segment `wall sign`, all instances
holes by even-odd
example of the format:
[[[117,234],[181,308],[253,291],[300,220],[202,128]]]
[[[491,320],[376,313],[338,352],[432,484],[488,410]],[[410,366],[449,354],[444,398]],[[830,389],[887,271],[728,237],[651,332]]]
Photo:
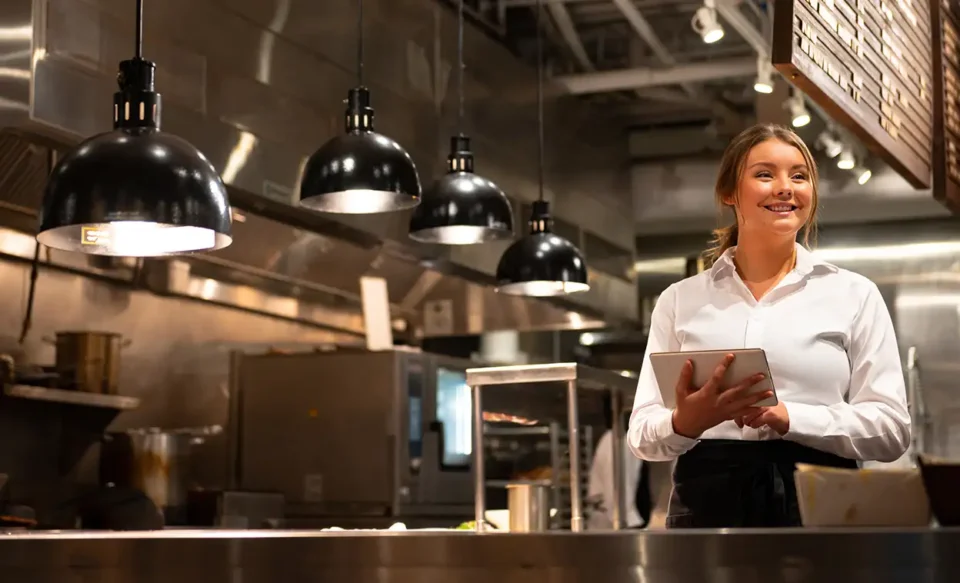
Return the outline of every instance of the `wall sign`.
[[[831,118],[851,131],[876,155],[883,159],[917,189],[930,188],[932,181],[934,103],[933,60],[930,0],[782,0],[776,6],[772,48],[773,64],[780,72],[823,109]]]
[[[933,90],[934,94],[933,121],[933,195],[953,212],[960,214],[960,3],[956,0],[933,0],[931,8],[931,28],[933,35]]]

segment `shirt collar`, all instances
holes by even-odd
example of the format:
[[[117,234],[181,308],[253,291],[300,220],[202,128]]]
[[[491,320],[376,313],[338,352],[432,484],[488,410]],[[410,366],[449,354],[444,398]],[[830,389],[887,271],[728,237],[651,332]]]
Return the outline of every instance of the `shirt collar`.
[[[830,272],[836,272],[838,268],[820,258],[801,244],[796,243],[796,264],[793,272],[802,277],[806,277],[819,269]],[[715,280],[735,272],[734,255],[737,247],[731,247],[726,250],[710,269],[710,273]]]

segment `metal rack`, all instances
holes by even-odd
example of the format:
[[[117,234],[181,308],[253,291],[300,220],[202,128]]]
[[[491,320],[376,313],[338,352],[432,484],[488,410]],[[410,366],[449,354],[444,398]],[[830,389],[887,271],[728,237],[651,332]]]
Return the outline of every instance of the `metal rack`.
[[[526,483],[542,484],[550,488],[551,506],[558,511],[550,518],[551,529],[571,529],[571,514],[572,500],[570,479],[570,455],[569,432],[559,423],[553,422],[548,425],[517,427],[485,427],[484,436],[536,438],[548,441],[550,452],[551,478],[542,480],[505,480],[489,479],[485,482],[488,487],[505,487],[509,484]],[[594,450],[593,429],[590,425],[579,428],[579,457],[580,493],[581,499],[586,499],[589,485],[589,474]],[[584,520],[589,519],[589,513],[585,508]]]
[[[484,434],[482,388],[489,385],[513,385],[533,383],[562,383],[566,386],[568,446],[570,460],[583,460],[578,394],[580,390],[607,391],[611,394],[612,430],[615,437],[624,434],[620,417],[621,405],[636,387],[634,380],[612,371],[598,369],[575,363],[555,363],[557,364],[511,366],[467,369],[466,374],[467,385],[473,389],[474,443],[483,444]],[[577,532],[584,530],[582,479],[589,472],[584,472],[579,463],[569,463],[570,527],[572,531]],[[484,466],[484,447],[473,447],[473,453],[476,530],[483,531],[486,509],[486,480]],[[624,515],[622,454],[622,440],[614,438],[612,466],[614,496],[617,501],[613,509],[613,529],[619,529]]]

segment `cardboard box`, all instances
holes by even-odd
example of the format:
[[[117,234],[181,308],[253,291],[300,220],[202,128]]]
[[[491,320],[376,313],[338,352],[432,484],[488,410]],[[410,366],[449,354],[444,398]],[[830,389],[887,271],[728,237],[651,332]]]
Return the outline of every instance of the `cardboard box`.
[[[920,527],[929,526],[931,522],[931,510],[919,469],[886,469],[850,470],[799,464],[794,476],[803,526],[830,527]]]

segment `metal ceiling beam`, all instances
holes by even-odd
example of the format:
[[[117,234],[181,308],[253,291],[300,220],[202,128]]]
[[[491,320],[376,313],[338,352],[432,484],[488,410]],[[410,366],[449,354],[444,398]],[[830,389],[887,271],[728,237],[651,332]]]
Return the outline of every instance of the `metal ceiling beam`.
[[[676,60],[659,38],[651,25],[636,6],[632,0],[611,0],[620,11],[640,38],[647,44],[661,63],[665,65],[676,65]],[[683,90],[689,96],[695,98],[698,94],[696,88],[689,84],[683,84]]]
[[[546,6],[560,34],[570,49],[575,59],[582,70],[589,72],[595,71],[595,66],[588,55],[569,12],[562,3],[553,3]],[[674,102],[686,98],[682,93],[665,89],[637,91],[637,96],[641,98],[656,101]]]
[[[637,34],[645,41],[659,61],[666,65],[672,65],[676,63],[676,59],[671,54],[646,19],[633,3],[632,0],[612,0]]]
[[[637,68],[569,75],[555,77],[554,81],[571,93],[576,94],[583,94],[607,92],[689,83],[736,77],[752,76],[756,74],[756,58],[728,59],[697,63],[682,64],[663,69]]]
[[[718,0],[716,4],[717,11],[724,20],[756,51],[759,56],[766,57],[770,54],[769,43],[762,33],[755,28],[742,12],[739,7],[741,0]]]
[[[580,68],[586,71],[592,71],[596,68],[587,54],[586,50],[577,32],[574,24],[569,12],[564,5],[557,3],[552,3],[547,5],[547,9],[556,24],[558,30],[571,51]]]

